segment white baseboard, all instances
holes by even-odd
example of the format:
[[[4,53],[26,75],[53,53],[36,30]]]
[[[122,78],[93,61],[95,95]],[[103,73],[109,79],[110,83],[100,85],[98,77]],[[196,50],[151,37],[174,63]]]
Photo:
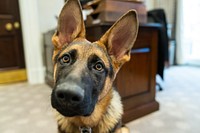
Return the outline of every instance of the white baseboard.
[[[40,84],[45,82],[45,67],[41,68],[30,68],[27,70],[28,82],[31,84]]]

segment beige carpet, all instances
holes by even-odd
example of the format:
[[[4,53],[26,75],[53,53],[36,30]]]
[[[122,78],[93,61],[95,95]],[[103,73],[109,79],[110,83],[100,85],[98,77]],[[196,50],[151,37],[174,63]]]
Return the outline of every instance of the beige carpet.
[[[157,100],[160,104],[160,110],[147,116],[134,121],[128,124],[131,129],[132,133],[200,133],[200,68],[194,67],[189,67],[183,66],[185,67],[172,67],[169,69],[165,70],[165,78],[164,91],[160,92],[157,92]]]
[[[56,124],[54,120],[53,114],[50,103],[50,97],[51,89],[46,85],[29,85],[26,83],[20,83],[22,84],[17,84],[1,87],[0,88],[0,133],[57,133],[56,130]]]
[[[194,67],[186,67],[172,67],[165,71],[165,76],[164,91],[160,92],[157,92],[157,100],[160,104],[160,110],[156,112],[142,118],[136,120],[127,124],[130,128],[132,133],[200,133],[200,72],[200,68]],[[0,133],[56,133],[56,124],[51,108],[50,101],[50,97],[51,89],[46,85],[30,85],[26,83],[18,83],[20,84],[6,85],[0,85]]]

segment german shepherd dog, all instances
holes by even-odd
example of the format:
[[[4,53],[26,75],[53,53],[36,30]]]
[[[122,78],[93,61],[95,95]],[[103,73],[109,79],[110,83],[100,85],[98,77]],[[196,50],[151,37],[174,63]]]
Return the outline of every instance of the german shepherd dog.
[[[51,103],[57,114],[58,127],[59,133],[129,133],[128,128],[120,126],[121,117],[123,113],[123,109],[120,96],[113,86],[113,82],[119,70],[124,63],[130,60],[130,52],[136,39],[138,28],[138,21],[136,11],[131,10],[124,15],[96,42],[91,42],[85,39],[85,27],[82,15],[82,11],[79,0],[68,0],[61,11],[58,20],[58,25],[57,30],[51,39],[54,45],[53,61],[54,63],[54,88],[51,97]]]

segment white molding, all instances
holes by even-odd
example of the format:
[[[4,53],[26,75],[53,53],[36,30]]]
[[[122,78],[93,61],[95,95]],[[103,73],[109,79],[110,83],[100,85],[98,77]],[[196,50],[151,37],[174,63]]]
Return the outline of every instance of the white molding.
[[[184,29],[183,24],[183,0],[179,0],[178,2],[177,0],[177,14],[176,29],[176,50],[177,48],[176,54],[176,58],[177,64],[185,64],[186,62],[183,51],[183,39],[181,38],[185,38],[184,37],[183,33],[184,35],[183,27]]]
[[[40,30],[39,20],[38,7],[38,1],[36,0],[19,0],[20,9],[21,21],[23,36],[23,41],[25,54],[26,70],[27,70],[28,82],[32,84],[43,83],[44,83],[44,76],[45,68],[43,64],[42,47],[43,47],[42,40],[42,36]]]

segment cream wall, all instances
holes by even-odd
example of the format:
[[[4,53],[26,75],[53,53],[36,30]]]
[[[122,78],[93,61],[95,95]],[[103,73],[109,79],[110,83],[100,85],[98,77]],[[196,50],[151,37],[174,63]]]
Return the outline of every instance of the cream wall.
[[[154,9],[154,1],[156,0],[146,0],[145,3],[147,10],[151,10]]]
[[[55,14],[57,16],[61,8],[64,3],[64,0],[50,0],[52,1],[46,0],[19,0],[22,27],[23,37],[24,46],[25,58],[27,73],[28,78],[28,82],[32,84],[44,83],[45,69],[43,61],[43,38],[42,34],[47,31],[53,28],[55,28],[56,24]]]
[[[43,33],[49,30],[50,29],[52,29],[56,27],[57,23],[56,16],[58,16],[61,9],[64,3],[64,0],[50,0],[52,1],[46,0],[38,0],[38,4],[39,18],[40,27],[40,31]]]

